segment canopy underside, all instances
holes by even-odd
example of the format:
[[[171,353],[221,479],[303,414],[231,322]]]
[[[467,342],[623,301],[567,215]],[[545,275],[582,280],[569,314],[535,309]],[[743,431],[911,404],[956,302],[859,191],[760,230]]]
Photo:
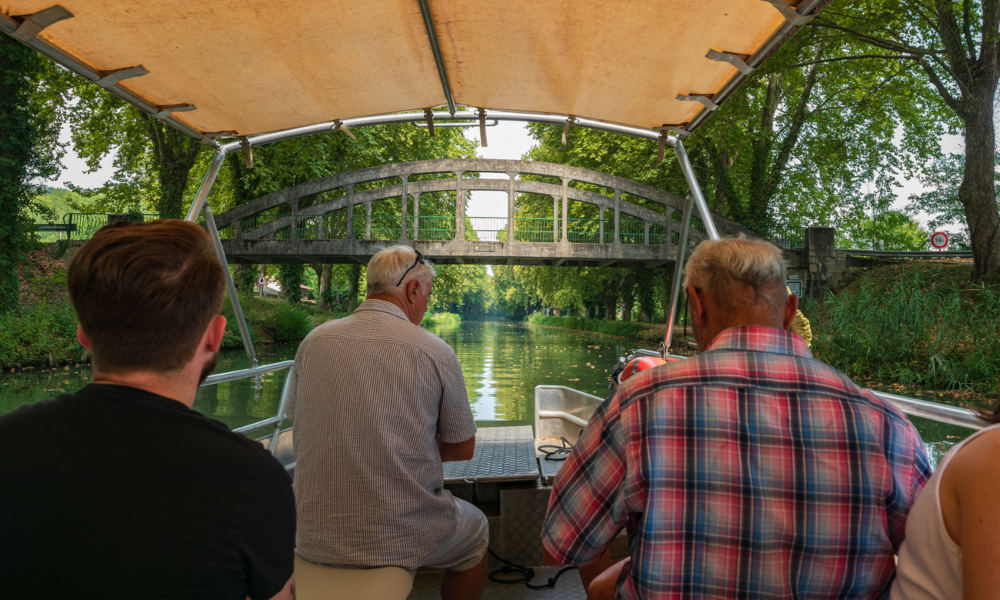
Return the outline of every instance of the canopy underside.
[[[233,0],[152,2],[141,0],[37,0],[0,0],[0,28],[159,117],[172,122],[195,137],[245,136],[337,120],[454,105],[524,112],[569,115],[644,129],[674,126],[691,131],[737,83],[799,25],[795,11],[782,11],[769,0],[687,0],[586,2],[521,0],[380,0],[376,1],[302,0],[293,3],[258,0]],[[826,3],[822,0],[801,0],[798,11],[812,14]],[[433,27],[427,27],[422,9],[426,10]]]

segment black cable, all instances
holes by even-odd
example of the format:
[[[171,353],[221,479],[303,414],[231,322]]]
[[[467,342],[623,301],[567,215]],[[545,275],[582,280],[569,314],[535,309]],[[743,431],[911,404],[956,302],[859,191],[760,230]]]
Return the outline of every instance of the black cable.
[[[565,567],[557,572],[554,576],[548,578],[547,582],[543,584],[532,584],[531,581],[535,576],[535,572],[533,568],[521,566],[511,562],[497,555],[492,549],[488,549],[490,555],[500,562],[504,563],[504,566],[490,572],[489,579],[495,583],[506,584],[510,584],[523,583],[529,589],[535,590],[550,589],[555,587],[557,581],[561,575],[570,570],[578,568],[573,566]],[[502,575],[512,574],[516,575],[511,578],[501,578]]]
[[[553,444],[538,445],[538,451],[545,455],[545,460],[558,461],[565,460],[574,447],[565,437],[561,437],[562,446],[558,446]]]

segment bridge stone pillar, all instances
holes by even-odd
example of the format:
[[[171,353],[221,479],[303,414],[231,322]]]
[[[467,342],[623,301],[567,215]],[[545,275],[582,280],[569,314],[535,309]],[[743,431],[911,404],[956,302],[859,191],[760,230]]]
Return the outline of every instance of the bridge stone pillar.
[[[455,241],[465,241],[465,216],[466,212],[465,207],[464,171],[456,171],[456,216]]]
[[[563,242],[568,243],[568,184],[569,182],[567,178],[561,178],[562,184],[562,239]]]
[[[508,196],[507,219],[507,243],[509,244],[515,241],[514,239],[515,185],[517,172],[511,171],[507,171],[508,181]]]
[[[614,192],[614,236],[613,245],[620,245],[620,192],[616,189]]]
[[[420,194],[415,194],[414,198],[413,233],[413,238],[415,241],[420,239],[419,234],[419,198]]]
[[[401,202],[401,228],[399,240],[404,243],[408,240],[406,229],[407,222],[408,196],[408,176],[403,174],[401,186],[402,187]]]
[[[347,208],[347,214],[345,239],[350,240],[354,239],[353,226],[353,214],[354,210],[353,193],[353,186],[349,185],[346,186]]]
[[[806,239],[804,251],[806,255],[808,272],[807,287],[807,292],[813,299],[821,299],[831,287],[835,245],[834,228],[830,227],[811,227],[806,229]]]

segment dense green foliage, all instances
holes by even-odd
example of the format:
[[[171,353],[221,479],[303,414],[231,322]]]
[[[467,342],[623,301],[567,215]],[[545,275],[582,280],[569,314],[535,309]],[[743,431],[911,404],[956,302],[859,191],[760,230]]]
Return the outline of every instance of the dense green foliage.
[[[937,264],[888,267],[865,273],[849,288],[818,303],[807,304],[803,309],[812,321],[814,355],[854,376],[929,387],[968,388],[981,393],[995,393],[1000,375],[1000,285],[968,284],[969,267]]]
[[[459,325],[462,321],[461,316],[454,313],[442,312],[427,312],[424,317],[421,323],[422,327],[454,327]]]
[[[573,316],[559,316],[545,315],[541,313],[534,313],[528,316],[528,322],[533,324],[578,330],[593,331],[609,335],[624,336],[632,336],[644,329],[644,325],[634,322],[613,321]]]
[[[912,2],[905,0],[868,0],[862,3],[843,0],[834,3],[819,17],[810,22],[813,28],[851,35],[869,48],[869,55],[875,55],[885,71],[910,71],[924,90],[931,90],[933,95],[892,92],[898,106],[914,103],[910,111],[919,115],[924,126],[931,121],[929,114],[964,136],[964,163],[957,194],[969,232],[974,264],[971,274],[973,280],[1000,283],[1000,216],[995,185],[996,173],[996,143],[995,108],[1000,77],[1000,0],[936,0],[932,2]],[[919,120],[917,129],[905,127],[903,139],[920,131]],[[930,113],[924,97],[940,108]]]
[[[48,366],[67,363],[80,363],[85,353],[76,340],[77,319],[71,306],[66,302],[55,305],[44,303],[18,307],[20,308],[0,315],[0,365],[7,368],[40,365]]]
[[[0,36],[0,314],[14,310],[18,302],[18,285],[17,266],[31,245],[33,229],[29,216],[34,192],[30,182],[37,178],[47,178],[55,174],[62,151],[57,142],[59,112],[62,105],[63,80],[53,65],[35,52],[6,36]]]

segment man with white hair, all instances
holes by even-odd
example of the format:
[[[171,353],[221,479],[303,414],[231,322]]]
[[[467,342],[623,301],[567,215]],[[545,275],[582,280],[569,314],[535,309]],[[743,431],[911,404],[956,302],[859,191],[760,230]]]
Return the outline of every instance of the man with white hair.
[[[787,331],[798,302],[785,288],[785,265],[779,249],[765,241],[732,239],[700,243],[687,264],[685,286],[700,354],[689,359],[646,370],[629,379],[595,413],[555,481],[541,540],[550,562],[579,565],[590,598],[878,598],[886,595],[894,575],[894,554],[902,542],[907,511],[931,471],[921,441],[911,423],[901,413],[812,356],[803,340]],[[629,537],[630,557],[612,566],[606,549],[622,528]]]
[[[349,316],[320,325],[304,339],[296,355],[288,413],[294,420],[296,458],[294,481],[298,518],[297,553],[302,560],[327,566],[353,568],[401,567],[412,572],[421,567],[446,569],[441,585],[443,599],[480,598],[485,584],[488,525],[482,511],[444,490],[442,461],[467,460],[473,457],[476,431],[460,366],[452,347],[419,325],[426,311],[435,272],[420,252],[405,246],[395,246],[376,253],[367,268],[367,299]]]

